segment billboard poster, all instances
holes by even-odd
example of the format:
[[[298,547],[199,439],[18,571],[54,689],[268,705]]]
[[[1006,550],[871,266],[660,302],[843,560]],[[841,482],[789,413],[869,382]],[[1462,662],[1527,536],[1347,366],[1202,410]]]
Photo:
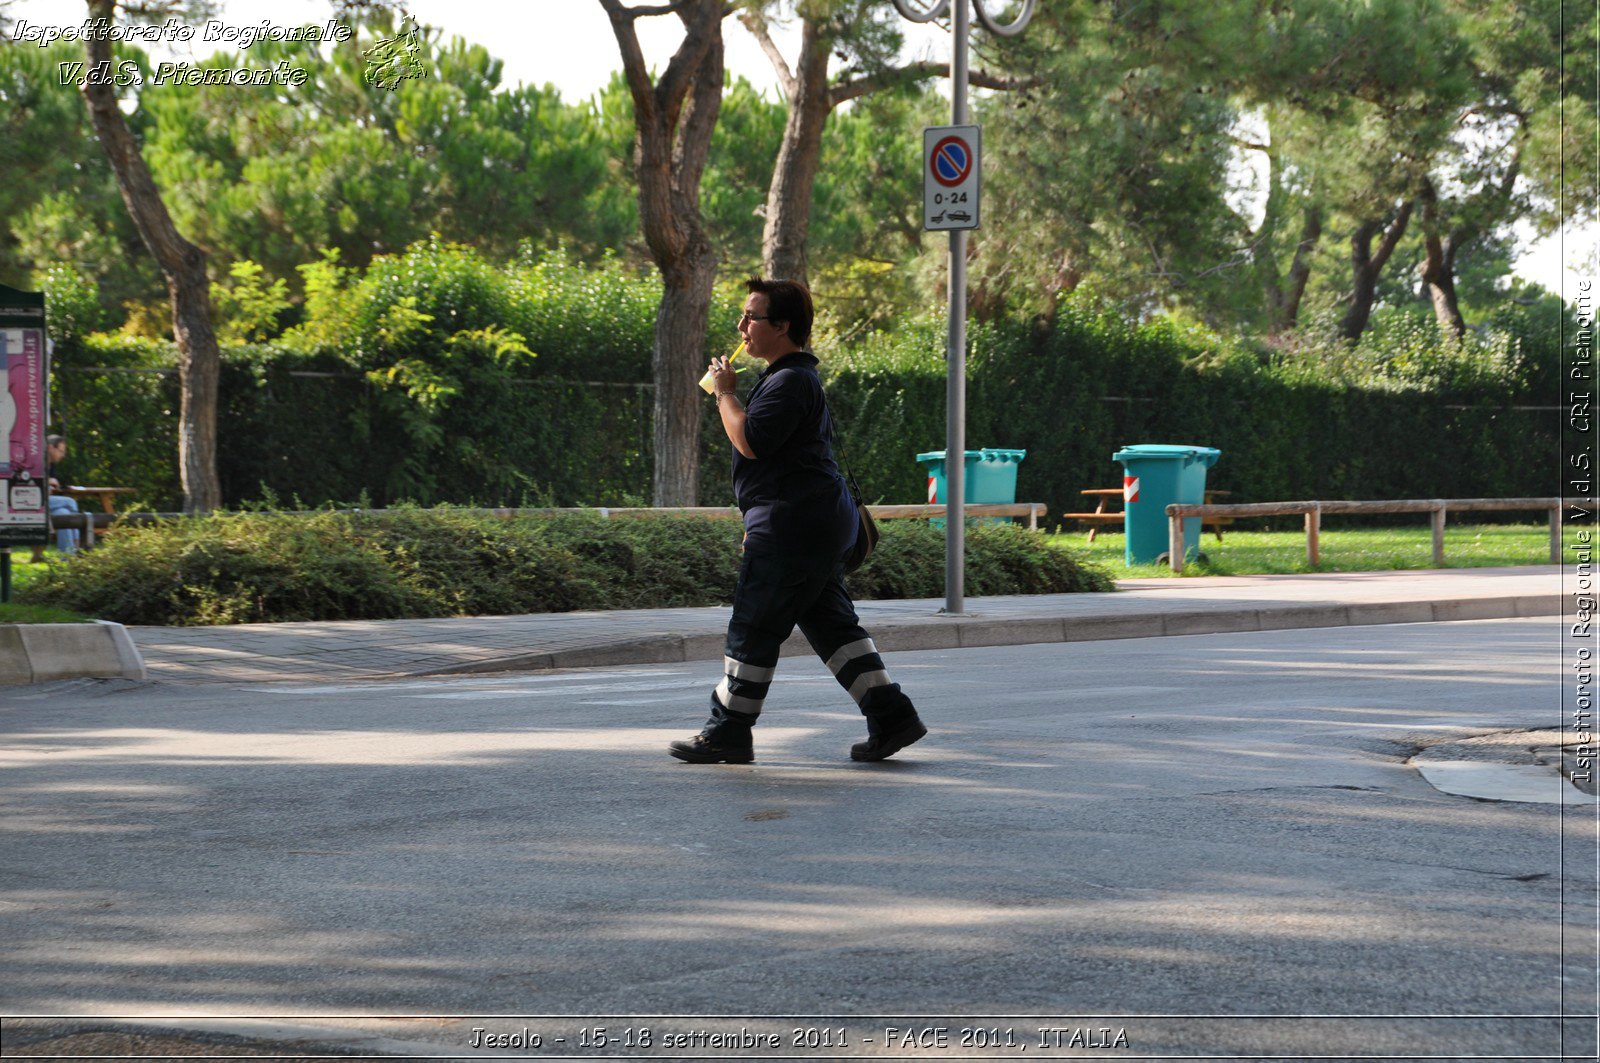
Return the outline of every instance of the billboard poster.
[[[48,541],[46,458],[46,429],[48,417],[48,364],[42,296],[0,286],[0,389],[0,440],[5,441],[4,453],[0,455],[0,547],[43,544]]]

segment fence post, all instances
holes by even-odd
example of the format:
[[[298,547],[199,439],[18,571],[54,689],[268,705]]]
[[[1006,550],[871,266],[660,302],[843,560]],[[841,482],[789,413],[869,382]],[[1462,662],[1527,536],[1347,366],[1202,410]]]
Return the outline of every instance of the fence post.
[[[1183,517],[1173,515],[1169,506],[1169,567],[1172,572],[1181,573],[1183,567],[1186,548]]]
[[[1430,515],[1430,521],[1432,528],[1433,563],[1435,567],[1444,567],[1444,541],[1446,506],[1444,500],[1436,500],[1436,508]]]
[[[1307,555],[1308,565],[1312,567],[1318,566],[1320,562],[1320,503],[1313,503],[1311,508],[1305,514],[1305,527],[1307,539]]]
[[[1550,563],[1555,564],[1561,563],[1562,531],[1562,508],[1559,504],[1551,507],[1549,511],[1550,541]]]
[[[91,550],[95,548],[96,542],[94,513],[86,511],[82,514],[84,518],[84,527],[81,534],[81,548],[85,550]]]

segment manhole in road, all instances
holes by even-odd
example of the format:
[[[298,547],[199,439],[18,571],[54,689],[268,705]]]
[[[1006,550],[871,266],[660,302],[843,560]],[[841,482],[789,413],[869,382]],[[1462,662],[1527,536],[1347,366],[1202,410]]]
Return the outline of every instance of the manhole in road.
[[[1409,760],[1428,783],[1441,792],[1484,800],[1573,805],[1597,802],[1593,746],[1521,746],[1519,762],[1510,762],[1506,759],[1478,759],[1492,747],[1473,747],[1470,752],[1480,756],[1463,760],[1467,743],[1426,750]],[[1511,752],[1503,746],[1495,752]]]

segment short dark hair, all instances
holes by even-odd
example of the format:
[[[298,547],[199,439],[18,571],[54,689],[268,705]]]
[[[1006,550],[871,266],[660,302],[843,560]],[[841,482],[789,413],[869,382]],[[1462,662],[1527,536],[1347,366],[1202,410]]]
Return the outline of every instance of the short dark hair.
[[[781,321],[789,324],[788,336],[798,346],[805,347],[809,340],[814,317],[813,301],[810,292],[803,283],[791,280],[776,280],[753,277],[746,280],[745,285],[750,294],[765,294],[768,298],[768,321]]]

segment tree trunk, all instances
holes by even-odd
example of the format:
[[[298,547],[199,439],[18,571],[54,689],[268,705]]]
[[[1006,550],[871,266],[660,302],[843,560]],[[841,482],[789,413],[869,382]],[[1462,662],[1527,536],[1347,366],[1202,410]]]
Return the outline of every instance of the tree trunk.
[[[1376,295],[1376,286],[1381,273],[1406,229],[1415,201],[1408,200],[1401,207],[1386,229],[1380,221],[1369,221],[1359,226],[1351,238],[1352,286],[1350,305],[1340,325],[1340,333],[1346,339],[1356,341],[1366,329]],[[1372,240],[1381,232],[1385,234],[1376,253],[1371,249]]]
[[[664,290],[656,321],[652,371],[655,380],[653,502],[656,506],[688,506],[697,505],[701,406],[705,396],[697,384],[704,370],[709,311],[717,261],[708,244],[703,254],[682,260],[669,270],[663,270]]]
[[[1080,264],[1080,258],[1072,249],[1062,248],[1057,254],[1055,268],[1045,284],[1045,309],[1041,317],[1044,323],[1053,328],[1058,316],[1062,296],[1071,294],[1080,286],[1085,277],[1085,272]]]
[[[179,363],[181,395],[179,445],[180,472],[186,513],[206,513],[222,504],[216,466],[216,430],[220,357],[213,328],[205,254],[179,234],[118,106],[115,89],[109,77],[96,77],[95,70],[110,71],[113,64],[109,41],[92,37],[85,41],[89,72],[82,89],[96,133],[114,173],[123,201],[143,241],[159,265],[169,291]],[[114,20],[114,0],[88,0],[90,19]]]
[[[1299,310],[1311,271],[1311,256],[1321,236],[1322,221],[1320,208],[1311,203],[1303,207],[1301,237],[1297,244],[1286,276],[1280,276],[1278,257],[1278,234],[1289,197],[1282,178],[1282,168],[1277,150],[1270,145],[1249,144],[1264,154],[1268,170],[1268,192],[1262,221],[1253,236],[1263,290],[1268,334],[1278,337],[1297,328]]]
[[[1459,338],[1467,329],[1460,310],[1454,282],[1455,246],[1449,238],[1441,240],[1435,232],[1425,236],[1425,258],[1421,270],[1421,277],[1429,293],[1438,324]]]
[[[824,126],[833,106],[828,85],[828,69],[832,44],[815,19],[804,19],[802,41],[796,73],[786,84],[789,96],[786,124],[769,191],[763,240],[763,274],[769,278],[788,279],[808,283],[807,247],[812,199],[819,165]]]
[[[1436,188],[1431,179],[1425,179],[1420,193],[1422,226],[1424,235],[1424,261],[1420,270],[1421,278],[1427,288],[1439,325],[1459,338],[1467,330],[1454,283],[1457,253],[1482,235],[1487,219],[1502,217],[1513,195],[1528,137],[1528,123],[1525,115],[1515,114],[1518,123],[1511,141],[1511,157],[1498,181],[1466,200],[1457,210],[1457,221],[1449,226],[1442,217]]]
[[[1262,154],[1266,164],[1268,189],[1261,222],[1251,237],[1254,257],[1261,286],[1268,334],[1274,336],[1283,331],[1281,324],[1285,299],[1277,256],[1276,237],[1286,195],[1282,181],[1278,154],[1271,146],[1252,144],[1253,148]]]
[[[1351,237],[1352,287],[1349,306],[1340,326],[1340,335],[1349,340],[1357,340],[1369,322],[1378,273],[1371,265],[1371,241],[1381,229],[1381,222],[1369,221],[1360,225]]]
[[[655,382],[652,497],[655,506],[692,506],[698,502],[699,406],[704,394],[696,387],[706,352],[706,331],[717,258],[705,232],[699,205],[700,186],[721,101],[724,68],[721,29],[724,0],[691,0],[669,8],[631,9],[616,0],[600,0],[610,19],[619,45],[635,114],[637,175],[641,221],[646,241],[665,286],[658,310],[652,363]],[[685,23],[685,38],[658,82],[651,82],[634,27],[635,19],[671,10]]]
[[[205,256],[198,248],[189,246],[181,275],[175,276],[166,269],[180,372],[179,460],[186,513],[207,513],[223,505],[217,467],[217,420],[219,397],[220,355],[213,325]]]
[[[1309,205],[1304,211],[1301,241],[1297,245],[1287,278],[1288,284],[1287,290],[1280,293],[1280,300],[1275,328],[1279,333],[1293,331],[1298,325],[1298,315],[1311,270],[1311,256],[1321,236],[1322,224],[1320,209]]]
[[[1465,333],[1466,325],[1460,310],[1454,283],[1454,263],[1457,245],[1455,234],[1441,236],[1437,196],[1432,181],[1426,181],[1421,196],[1421,222],[1424,240],[1424,260],[1420,270],[1421,278],[1428,291],[1438,324],[1458,338]]]

